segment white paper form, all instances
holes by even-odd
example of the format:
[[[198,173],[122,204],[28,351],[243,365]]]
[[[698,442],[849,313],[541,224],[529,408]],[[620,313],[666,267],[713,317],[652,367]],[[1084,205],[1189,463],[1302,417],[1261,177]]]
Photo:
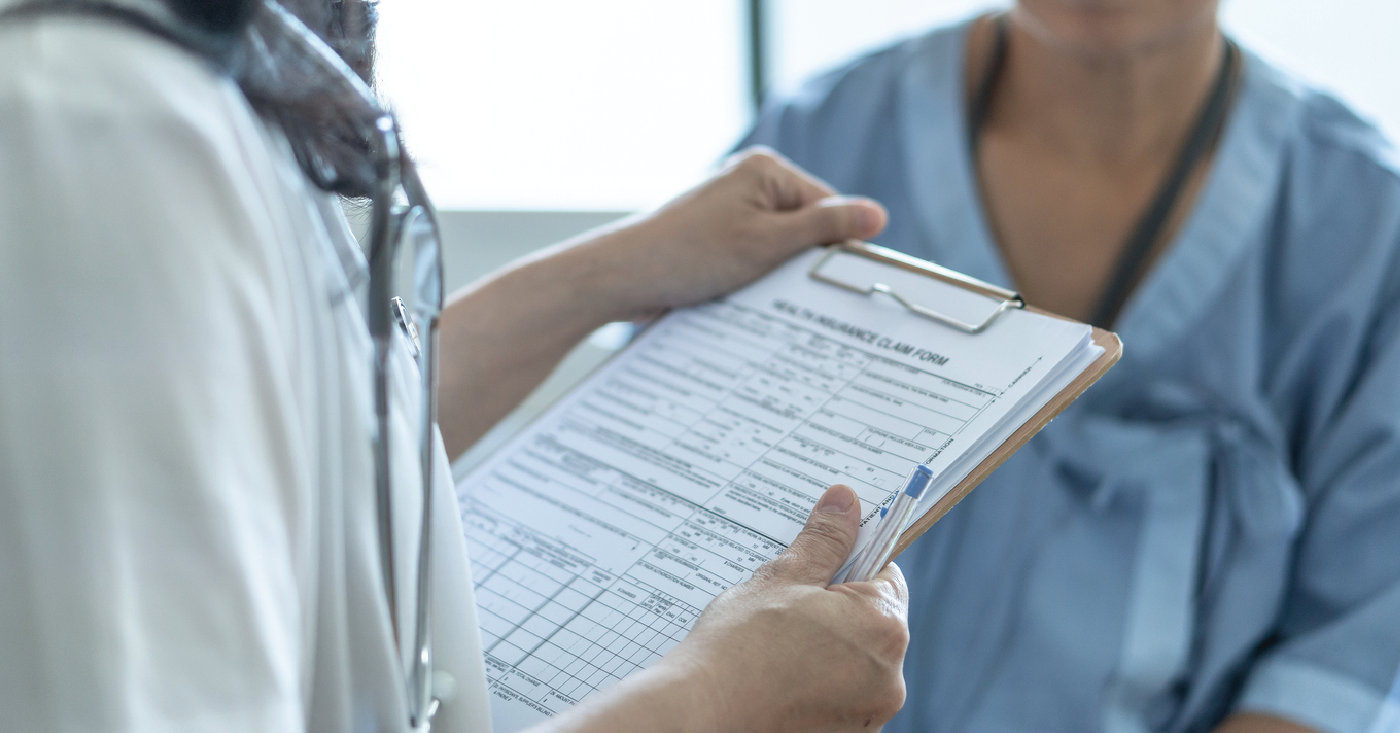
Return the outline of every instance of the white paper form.
[[[669,314],[459,484],[497,731],[517,731],[654,662],[681,640],[708,601],[781,552],[801,528],[817,497],[833,482],[851,485],[861,497],[866,537],[878,512],[916,462],[945,470],[1024,403],[1064,362],[1081,362],[1088,327],[1021,311],[1008,312],[982,334],[967,335],[919,317],[886,300],[849,293],[807,278],[815,251],[722,301]]]

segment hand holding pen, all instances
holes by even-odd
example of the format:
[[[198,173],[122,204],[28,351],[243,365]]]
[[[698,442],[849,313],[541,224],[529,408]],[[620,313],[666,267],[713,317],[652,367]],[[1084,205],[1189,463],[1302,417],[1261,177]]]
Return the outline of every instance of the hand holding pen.
[[[845,575],[834,582],[852,582],[872,580],[888,562],[899,539],[915,512],[923,494],[933,479],[933,472],[927,465],[919,464],[911,472],[904,487],[895,497],[890,506],[882,509],[881,518],[870,541],[858,554]]]

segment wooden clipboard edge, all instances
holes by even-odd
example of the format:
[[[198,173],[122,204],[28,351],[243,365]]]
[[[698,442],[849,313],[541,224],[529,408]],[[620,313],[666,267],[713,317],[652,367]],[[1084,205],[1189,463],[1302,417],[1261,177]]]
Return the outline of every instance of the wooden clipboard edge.
[[[904,551],[916,539],[930,528],[999,466],[1080,396],[1118,361],[1122,354],[1122,343],[1115,333],[1094,326],[1091,337],[1094,343],[1104,348],[1105,352],[1014,433],[960,482],[903,532],[891,556],[891,561]],[[1035,312],[1054,316],[1036,308],[1027,308]]]

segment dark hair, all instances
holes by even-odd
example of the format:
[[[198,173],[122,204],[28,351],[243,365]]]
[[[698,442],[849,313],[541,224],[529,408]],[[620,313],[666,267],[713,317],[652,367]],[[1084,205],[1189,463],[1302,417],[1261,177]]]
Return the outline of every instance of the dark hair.
[[[248,0],[168,0],[168,4],[179,18],[197,29],[212,34],[227,34],[231,37],[238,34],[250,16],[255,3]]]
[[[201,23],[237,23],[239,40],[231,56],[231,71],[253,108],[262,116],[277,123],[288,138],[301,168],[318,187],[352,198],[368,198],[376,179],[363,100],[337,79],[328,78],[324,65],[307,58],[303,47],[268,30],[260,21],[269,19],[260,0],[224,0],[212,3],[198,0],[170,0],[187,5],[202,5]],[[371,0],[281,0],[281,5],[318,36],[368,85],[372,85],[375,53],[376,4]],[[206,6],[222,4],[228,6],[254,6],[250,9],[210,10]]]
[[[254,5],[253,11],[204,11],[202,22],[219,22],[236,17],[240,18],[239,40],[231,55],[231,71],[255,111],[279,125],[291,143],[301,168],[318,187],[353,198],[368,197],[376,178],[370,152],[370,130],[363,99],[327,73],[325,65],[307,57],[304,47],[277,33],[278,23],[261,23],[271,19],[260,0],[222,0],[225,5]],[[281,4],[319,37],[367,84],[372,84],[374,61],[374,34],[377,21],[376,4],[371,0],[281,0]],[[177,0],[186,4],[196,4],[194,0]]]
[[[285,25],[258,0],[164,0],[184,27],[177,30],[190,46],[224,68],[236,80],[252,107],[262,116],[278,124],[290,142],[300,167],[317,187],[353,198],[368,197],[375,177],[363,100],[327,72],[325,65],[307,56],[305,47],[285,34]],[[374,34],[377,18],[374,0],[279,0],[279,4],[325,42],[365,84],[372,84],[374,60]]]

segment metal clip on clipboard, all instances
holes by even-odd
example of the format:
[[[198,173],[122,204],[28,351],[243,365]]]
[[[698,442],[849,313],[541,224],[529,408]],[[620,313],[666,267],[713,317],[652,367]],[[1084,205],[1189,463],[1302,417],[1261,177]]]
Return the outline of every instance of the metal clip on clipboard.
[[[1018,293],[975,279],[932,263],[917,259],[877,245],[854,240],[829,246],[825,254],[814,263],[808,273],[812,279],[863,295],[884,294],[912,313],[970,334],[979,333],[992,324],[999,315],[1008,310],[1025,308],[1025,302]],[[843,253],[865,258],[881,265],[900,269],[944,282],[985,297],[996,303],[996,308],[978,322],[969,322],[918,304],[889,284],[867,277],[858,278],[848,275],[832,274],[829,266],[834,258]]]

